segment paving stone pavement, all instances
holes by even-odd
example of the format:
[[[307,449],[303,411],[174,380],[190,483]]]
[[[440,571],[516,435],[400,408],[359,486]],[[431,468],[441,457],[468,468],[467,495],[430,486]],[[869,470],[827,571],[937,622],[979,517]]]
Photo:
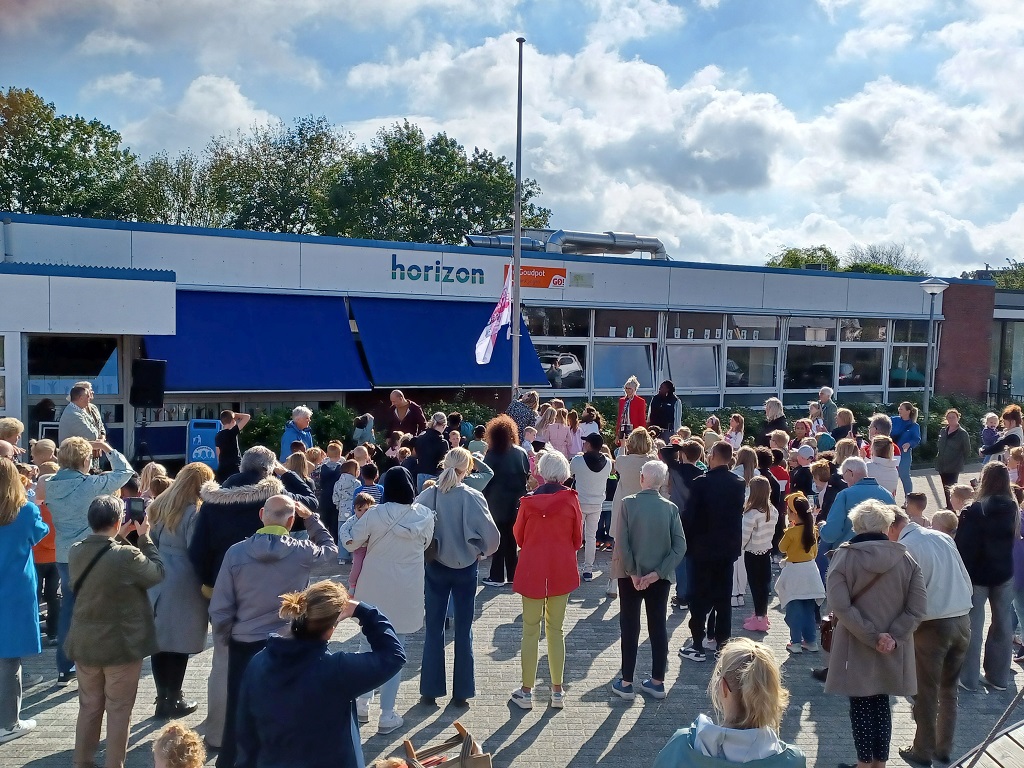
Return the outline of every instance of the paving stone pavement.
[[[713,664],[682,661],[676,653],[688,636],[685,611],[674,611],[669,619],[670,653],[667,681],[668,698],[658,701],[638,695],[635,702],[624,702],[610,693],[608,686],[619,674],[618,602],[604,597],[605,580],[600,576],[572,594],[566,618],[566,709],[556,710],[546,706],[549,689],[543,643],[534,711],[523,711],[508,702],[508,695],[519,683],[519,645],[521,634],[521,602],[508,588],[479,588],[474,629],[477,693],[468,710],[458,712],[439,699],[440,709],[417,705],[422,635],[411,636],[398,705],[406,726],[387,736],[376,736],[376,708],[371,707],[371,722],[361,728],[367,761],[400,753],[404,737],[419,745],[438,739],[457,717],[493,755],[495,766],[598,766],[639,768],[651,765],[658,751],[675,731],[710,709],[706,690]],[[785,648],[787,630],[776,604],[769,612],[773,627],[765,639],[780,661],[792,698],[781,728],[782,738],[806,751],[809,766],[855,762],[846,698],[826,695],[808,671],[824,662],[823,654],[787,655]],[[26,692],[22,716],[38,719],[36,732],[0,747],[0,766],[44,768],[70,765],[77,712],[77,687],[54,688],[54,651],[50,649],[25,661],[25,672],[45,674],[47,680]],[[1017,677],[1007,692],[961,694],[957,744],[958,754],[982,740],[1011,700],[1024,677]],[[154,690],[148,667],[145,663],[131,735],[127,768],[152,766],[151,740],[164,723],[152,720]],[[908,701],[894,698],[892,764],[903,765],[895,750],[912,741],[914,727]],[[205,702],[211,649],[191,660],[186,678],[186,696]],[[941,495],[936,474],[922,471],[915,478],[915,488],[931,494],[930,510]],[[335,636],[334,647],[356,651],[357,627],[345,622]],[[638,680],[650,673],[650,650],[644,634],[637,667]],[[739,628],[750,608],[734,610],[734,634],[760,637]],[[183,722],[202,731],[204,706]],[[335,566],[319,576],[338,577],[348,573]],[[309,734],[311,748],[330,734]],[[602,555],[599,567],[607,567],[609,555]]]

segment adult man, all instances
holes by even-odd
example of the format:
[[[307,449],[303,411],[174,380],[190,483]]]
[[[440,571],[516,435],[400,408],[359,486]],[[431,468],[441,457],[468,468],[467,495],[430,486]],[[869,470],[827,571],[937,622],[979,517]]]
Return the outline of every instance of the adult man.
[[[734,563],[740,554],[745,486],[743,480],[730,471],[734,451],[729,443],[722,441],[713,445],[707,473],[694,479],[690,486],[690,495],[683,513],[683,525],[688,550],[694,558],[693,580],[690,589],[690,612],[689,627],[693,640],[692,646],[680,650],[681,657],[696,662],[706,662],[704,644],[707,615],[713,608],[716,612],[715,632],[717,648],[722,648],[731,636],[732,615],[731,596]]]
[[[931,766],[933,758],[945,763],[950,762],[957,715],[958,678],[966,656],[971,634],[969,613],[971,609],[973,589],[969,575],[953,540],[945,534],[921,527],[900,510],[888,533],[889,539],[904,544],[921,569],[927,596],[926,614],[914,634],[914,642],[917,677],[917,692],[912,713],[917,727],[913,745],[899,750],[900,755],[909,763],[920,766]]]
[[[390,395],[390,402],[391,406],[386,416],[383,420],[386,434],[389,435],[393,432],[399,432],[407,434],[417,435],[424,431],[427,427],[426,421],[423,410],[418,404],[405,398],[401,390],[393,390]]]
[[[106,434],[100,412],[97,406],[93,404],[94,393],[91,385],[88,381],[77,382],[71,389],[68,398],[69,403],[62,412],[58,429],[58,446],[68,437],[75,436],[82,437],[89,441],[105,440]]]
[[[228,694],[224,737],[217,764],[220,768],[233,768],[235,760],[235,717],[238,695],[245,670],[252,657],[265,647],[269,633],[280,629],[283,623],[278,614],[281,594],[303,591],[308,585],[310,570],[315,562],[337,557],[337,545],[317,514],[285,495],[276,495],[269,498],[258,513],[263,526],[248,538],[231,546],[225,555],[210,603],[210,615],[215,635],[228,647]],[[295,539],[288,534],[297,516],[302,519],[310,538],[306,540]]]
[[[679,509],[681,519],[690,495],[690,487],[694,479],[702,475],[702,470],[695,464],[703,454],[703,445],[696,441],[690,440],[680,445],[670,445],[663,449],[662,457],[668,468],[668,497]],[[675,574],[675,593],[671,600],[672,607],[680,609],[686,608],[688,604],[688,591],[694,566],[692,554],[688,552],[677,566]]]
[[[441,463],[450,448],[450,444],[444,436],[448,421],[447,415],[442,412],[437,412],[432,415],[430,427],[416,437],[416,451],[418,472],[416,476],[417,490],[421,491],[425,482],[429,479],[435,479],[439,476]]]
[[[893,496],[874,479],[869,477],[866,462],[859,457],[852,457],[845,460],[841,467],[842,478],[848,486],[837,494],[825,522],[820,529],[820,542],[819,549],[826,551],[833,549],[853,538],[854,534],[849,512],[860,503],[869,499],[875,499],[890,505],[895,503]]]
[[[872,416],[869,421],[868,432],[868,437],[861,452],[864,458],[867,459],[871,457],[871,442],[877,436],[891,436],[892,426],[892,420],[887,414],[881,413],[877,413]],[[901,452],[899,446],[895,444],[893,446],[893,456],[899,456]]]
[[[248,413],[236,413],[230,410],[224,410],[220,414],[221,429],[215,437],[215,447],[218,464],[215,476],[217,482],[222,483],[232,475],[238,472],[241,453],[238,440],[240,431],[245,428],[251,417]]]
[[[611,471],[611,463],[601,450],[605,442],[599,432],[585,436],[584,442],[584,453],[576,456],[570,462],[570,473],[575,479],[575,488],[578,494],[584,523],[584,561],[582,580],[589,581],[593,580],[594,565],[596,557],[596,537],[603,504],[606,496],[607,481]]]
[[[818,399],[821,406],[823,420],[825,424],[826,430],[830,432],[836,428],[838,407],[833,399],[834,391],[832,388],[825,386],[820,389],[818,395]]]
[[[262,446],[253,446],[242,455],[239,472],[220,485],[215,482],[205,483],[201,490],[203,514],[198,516],[189,551],[189,556],[203,586],[203,592],[210,598],[225,554],[231,546],[253,534],[263,526],[259,512],[268,499],[282,493],[315,511],[318,507],[317,499],[308,486],[296,473],[288,471],[279,463],[271,450]],[[219,749],[223,731],[227,689],[227,644],[215,636],[213,657],[208,689],[207,742]]]
[[[285,461],[292,453],[291,447],[293,442],[301,442],[307,450],[313,446],[312,434],[309,428],[312,414],[311,410],[306,405],[300,405],[293,409],[292,418],[285,427],[281,440],[280,460]]]

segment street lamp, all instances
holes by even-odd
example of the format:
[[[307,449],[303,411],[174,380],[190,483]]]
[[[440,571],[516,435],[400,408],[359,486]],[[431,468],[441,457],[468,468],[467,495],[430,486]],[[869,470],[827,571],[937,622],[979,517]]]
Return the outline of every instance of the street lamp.
[[[949,283],[938,278],[933,277],[919,283],[923,291],[930,296],[930,305],[928,327],[928,339],[923,406],[922,443],[927,440],[930,398],[934,383],[934,367],[935,338],[934,329],[935,299],[949,287]]]

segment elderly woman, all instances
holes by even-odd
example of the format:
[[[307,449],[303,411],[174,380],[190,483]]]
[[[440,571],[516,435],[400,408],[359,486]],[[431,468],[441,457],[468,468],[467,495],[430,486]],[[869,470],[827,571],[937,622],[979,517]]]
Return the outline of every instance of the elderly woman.
[[[777,398],[773,397],[767,399],[764,404],[765,414],[765,420],[763,424],[762,429],[756,441],[757,446],[771,447],[770,442],[770,436],[773,431],[780,430],[786,433],[787,429],[787,423],[782,402]]]
[[[971,626],[971,640],[960,677],[960,686],[972,691],[977,689],[979,681],[991,689],[1005,690],[1011,678],[1012,619],[1011,614],[1014,592],[1013,569],[1013,542],[1020,537],[1019,512],[1011,487],[1007,467],[999,461],[992,461],[983,467],[976,500],[962,511],[955,537],[956,545],[973,584],[973,606],[970,614]],[[986,602],[990,605],[991,621],[984,645],[984,675],[980,676]]]
[[[312,448],[313,440],[310,426],[312,411],[306,405],[300,405],[293,409],[291,419],[285,427],[280,444],[280,461],[284,461],[292,454],[291,444],[297,441],[303,443],[307,449]]]
[[[177,476],[170,489],[154,500],[147,513],[152,526],[151,537],[159,550],[165,569],[165,579],[150,589],[150,599],[153,606],[159,651],[152,654],[151,663],[157,695],[156,718],[181,717],[197,710],[198,702],[184,700],[182,686],[189,656],[205,651],[209,618],[209,603],[202,593],[202,585],[189,559],[188,548],[201,504],[200,491],[203,484],[214,479],[214,472],[205,463],[195,462],[185,466]]]
[[[38,624],[37,582],[31,548],[43,539],[48,530],[36,505],[28,502],[25,489],[13,462],[7,459],[0,459],[0,581],[4,586],[4,599],[0,601],[0,623],[5,629],[0,635],[0,744],[18,738],[35,727],[35,720],[21,720],[22,682],[21,657],[41,653],[41,647]]]
[[[614,467],[618,480],[613,497],[609,530],[614,534],[617,529],[623,498],[641,492],[640,476],[641,468],[649,461],[657,459],[653,440],[649,432],[642,426],[632,431],[625,442],[623,453],[614,460]],[[611,597],[617,596],[617,579],[613,576],[607,581],[606,594]],[[612,572],[622,572],[621,562],[617,566],[618,551],[615,547],[612,558]]]
[[[619,398],[616,428],[616,436],[620,445],[624,444],[634,429],[646,426],[647,408],[646,400],[636,394],[639,387],[639,381],[636,376],[630,376],[623,386],[624,396]]]
[[[532,690],[536,681],[541,621],[545,621],[551,692],[550,704],[557,709],[564,706],[563,680],[565,649],[562,627],[569,596],[580,584],[576,553],[582,547],[582,515],[577,493],[563,485],[570,475],[569,462],[557,451],[544,451],[538,463],[538,471],[545,482],[522,500],[514,528],[515,540],[522,549],[513,587],[523,600],[523,633],[521,647],[522,685],[511,694],[511,702],[524,709],[533,709]]]
[[[514,579],[518,561],[516,542],[513,529],[521,499],[527,490],[527,482],[530,472],[530,460],[525,450],[518,444],[516,424],[510,416],[501,415],[488,422],[486,429],[486,441],[489,447],[484,459],[485,464],[493,470],[493,477],[483,490],[489,506],[489,510],[500,533],[500,542],[497,550],[492,556],[489,575],[483,582],[485,586],[496,587]]]
[[[424,551],[432,539],[434,528],[434,516],[430,509],[415,501],[416,496],[413,478],[404,467],[396,467],[387,471],[383,478],[383,495],[381,503],[370,508],[351,528],[351,539],[343,543],[352,552],[361,547],[367,548],[354,597],[377,607],[390,619],[400,640],[407,634],[420,631],[424,620]],[[402,675],[400,670],[380,687],[381,712],[378,725],[378,733],[387,734],[401,727],[404,721],[394,708]],[[373,695],[372,690],[357,699],[357,716],[360,722],[368,722],[370,701]]]
[[[472,642],[472,627],[479,560],[492,554],[499,545],[499,532],[490,514],[483,494],[463,483],[473,468],[473,457],[465,448],[453,448],[443,459],[444,468],[435,487],[426,489],[415,500],[435,512],[434,536],[438,546],[436,559],[426,564],[425,575],[426,592],[425,597],[426,626],[420,682],[421,703],[433,705],[436,698],[446,695],[444,635],[446,612],[450,600],[453,605],[455,634],[453,700],[456,706],[464,707],[475,694],[474,661]]]
[[[895,519],[895,507],[876,500],[868,500],[857,505],[850,513],[855,536],[837,549],[829,567],[826,590],[828,603],[838,620],[833,639],[825,692],[849,696],[850,715],[859,768],[880,768],[888,760],[891,735],[890,695],[913,696],[917,690],[913,633],[926,611],[926,593],[920,568],[901,543],[888,541],[887,532]]]
[[[676,567],[685,555],[686,543],[677,506],[660,494],[660,489],[668,482],[668,468],[662,461],[648,461],[642,466],[640,474],[641,492],[623,499],[615,536],[619,559],[613,566],[612,576],[618,579],[621,601],[619,622],[621,638],[622,678],[612,685],[612,691],[623,699],[631,700],[635,698],[633,681],[640,633],[640,613],[642,604],[646,611],[652,650],[653,671],[651,677],[640,682],[640,690],[659,700],[666,697],[664,681],[668,657],[668,635],[666,621],[669,594]]]
[[[56,534],[56,563],[62,586],[62,602],[58,630],[56,659],[58,672],[57,685],[66,685],[75,677],[74,666],[65,654],[64,648],[75,604],[74,588],[69,575],[68,559],[70,548],[74,543],[84,540],[90,533],[88,518],[89,505],[96,497],[113,493],[125,485],[135,474],[127,458],[102,441],[89,441],[80,437],[69,437],[62,442],[57,454],[60,470],[47,482],[47,505],[51,512]],[[96,475],[90,474],[94,450],[105,454],[112,468],[112,472]]]

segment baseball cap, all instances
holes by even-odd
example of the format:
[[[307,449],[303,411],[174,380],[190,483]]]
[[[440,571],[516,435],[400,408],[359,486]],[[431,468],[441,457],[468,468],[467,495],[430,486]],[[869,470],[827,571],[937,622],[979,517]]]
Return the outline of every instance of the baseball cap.
[[[813,459],[815,456],[815,452],[814,448],[808,445],[804,445],[799,448],[797,453],[801,457],[807,459]]]

